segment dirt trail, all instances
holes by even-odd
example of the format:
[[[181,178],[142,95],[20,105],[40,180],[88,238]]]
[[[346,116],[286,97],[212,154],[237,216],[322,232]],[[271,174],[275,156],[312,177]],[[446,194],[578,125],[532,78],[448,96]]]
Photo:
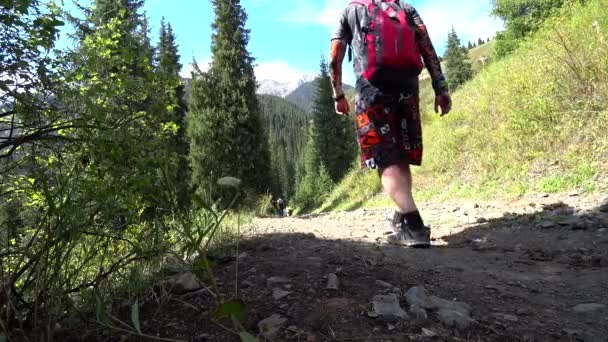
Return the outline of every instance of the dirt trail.
[[[384,244],[381,238],[386,228],[384,219],[390,215],[391,210],[365,210],[300,218],[255,220],[255,233],[271,238],[265,245],[258,245],[251,257],[256,259],[256,271],[250,277],[264,281],[264,276],[283,276],[292,278],[294,295],[273,306],[273,313],[283,313],[289,322],[316,339],[308,339],[314,341],[385,336],[387,341],[409,340],[421,335],[421,326],[433,331],[446,340],[493,340],[564,341],[608,341],[608,200],[608,196],[572,194],[558,197],[544,196],[514,201],[431,203],[422,206],[423,215],[431,226],[436,247],[429,250],[409,250]],[[426,324],[416,325],[405,322],[389,325],[371,319],[362,313],[369,309],[373,296],[390,290],[378,285],[378,280],[391,284],[403,292],[419,284],[438,297],[469,303],[477,324],[462,331],[446,330],[432,316]],[[339,291],[326,291],[324,275],[336,273],[341,283]],[[289,306],[287,310],[280,310],[282,304]]]
[[[249,307],[244,327],[253,333],[258,333],[261,321],[273,315],[277,324],[268,323],[265,329],[277,327],[272,341],[585,341],[608,341],[608,196],[571,194],[560,196],[542,196],[514,201],[428,203],[420,206],[427,223],[431,226],[435,247],[428,250],[411,250],[384,244],[382,239],[389,210],[363,210],[297,218],[255,219],[240,247],[239,276],[235,276],[236,258],[220,265],[217,271],[221,287],[230,294],[238,281],[239,295]],[[208,321],[213,303],[206,292],[197,291],[163,307],[162,313],[146,320],[142,329],[162,336],[193,341],[239,341]],[[429,295],[469,304],[472,320],[467,322],[466,327],[450,326],[438,312],[426,309],[427,320],[419,320],[405,298],[405,293],[413,286],[423,286]],[[409,319],[384,320],[380,317],[370,317],[375,296],[394,294],[399,300],[398,305],[408,313]],[[327,289],[328,278],[339,279],[338,289]]]

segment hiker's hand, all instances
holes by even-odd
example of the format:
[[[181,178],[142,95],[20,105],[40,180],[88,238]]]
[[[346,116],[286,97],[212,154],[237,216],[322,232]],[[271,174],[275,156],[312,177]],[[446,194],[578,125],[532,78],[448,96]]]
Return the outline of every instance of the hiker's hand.
[[[347,100],[344,96],[335,101],[335,109],[337,114],[342,115],[348,115],[350,111],[349,105]]]
[[[449,93],[444,93],[437,96],[436,95],[435,102],[435,112],[439,114],[439,108],[441,108],[441,116],[443,116],[447,114],[451,111],[452,103],[451,97]]]

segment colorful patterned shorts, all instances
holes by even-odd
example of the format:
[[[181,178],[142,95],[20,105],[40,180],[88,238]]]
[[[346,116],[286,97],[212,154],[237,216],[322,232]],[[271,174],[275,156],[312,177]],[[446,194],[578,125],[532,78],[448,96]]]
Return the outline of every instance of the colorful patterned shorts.
[[[382,169],[392,165],[407,163],[413,165],[420,165],[422,161],[423,150],[422,139],[422,131],[419,107],[419,101],[417,92],[390,97],[388,100],[376,101],[380,104],[374,104],[363,110],[359,111],[356,117],[356,125],[359,145],[361,149],[361,166],[373,169]]]

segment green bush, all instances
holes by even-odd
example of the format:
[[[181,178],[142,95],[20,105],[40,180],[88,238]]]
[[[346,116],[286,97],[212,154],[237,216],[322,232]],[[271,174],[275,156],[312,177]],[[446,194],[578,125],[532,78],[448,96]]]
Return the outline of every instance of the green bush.
[[[578,2],[584,2],[584,0],[497,0],[493,2],[493,9],[492,14],[504,20],[505,24],[505,31],[497,33],[496,55],[500,58],[504,57],[517,49],[522,42],[524,38],[532,34],[540,28],[546,19],[560,13],[560,8],[566,4],[570,4]]]
[[[272,202],[273,198],[272,194],[268,193],[264,194],[266,195],[259,196],[259,198],[257,204],[255,208],[255,216],[260,217],[268,217],[273,215],[275,210],[275,209]]]
[[[543,176],[574,174],[581,163],[600,168],[607,156],[608,138],[604,132],[608,131],[608,58],[608,10],[600,0],[589,2],[587,6],[570,5],[562,10],[562,14],[547,21],[541,30],[516,53],[484,69],[476,78],[454,94],[454,110],[450,115],[440,120],[434,117],[425,126],[426,151],[425,162],[418,174],[430,179],[433,186],[459,183],[480,186],[490,180],[500,181],[503,185],[497,191],[522,182],[533,185]],[[583,173],[571,186],[578,186],[592,175]],[[558,166],[550,169],[555,162]]]

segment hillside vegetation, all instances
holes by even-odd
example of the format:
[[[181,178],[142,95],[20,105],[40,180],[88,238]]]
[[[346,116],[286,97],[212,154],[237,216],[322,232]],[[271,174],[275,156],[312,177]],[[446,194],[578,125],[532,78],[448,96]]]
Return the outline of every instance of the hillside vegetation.
[[[557,192],[575,188],[592,191],[606,185],[602,176],[607,169],[608,147],[608,61],[608,10],[603,1],[595,0],[583,5],[567,5],[558,16],[548,20],[541,29],[524,42],[512,55],[492,63],[453,95],[454,108],[451,114],[441,119],[430,113],[429,99],[423,97],[421,107],[425,114],[425,162],[415,172],[419,198],[466,196],[515,196],[530,192]],[[360,192],[350,190],[356,188],[380,190],[375,173],[356,170],[339,185],[320,210],[335,208],[347,208],[374,198],[376,191]]]
[[[295,185],[296,165],[301,156],[302,150],[306,142],[309,117],[304,110],[280,97],[269,95],[258,95],[261,115],[268,138],[270,148],[271,170],[271,191],[276,196],[281,195],[289,197],[295,194]]]

